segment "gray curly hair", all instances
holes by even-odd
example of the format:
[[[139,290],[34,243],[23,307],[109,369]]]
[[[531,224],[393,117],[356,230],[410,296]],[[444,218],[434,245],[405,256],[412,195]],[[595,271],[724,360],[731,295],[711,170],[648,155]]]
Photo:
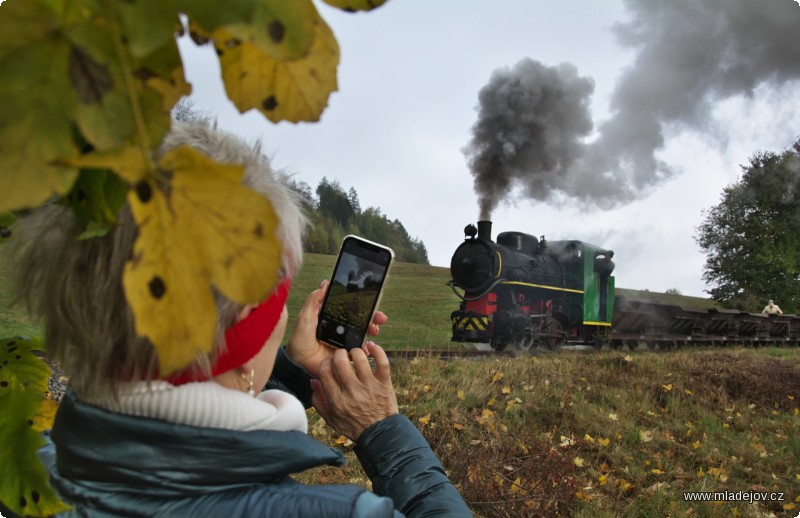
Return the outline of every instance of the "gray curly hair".
[[[17,289],[32,315],[43,318],[45,327],[45,344],[49,358],[59,363],[70,379],[70,384],[79,396],[89,398],[116,393],[120,383],[133,379],[150,379],[158,365],[154,347],[147,339],[136,335],[133,315],[126,299],[122,283],[123,267],[130,257],[138,231],[127,204],[120,210],[115,228],[102,238],[79,240],[80,223],[68,205],[47,204],[19,221],[14,240]],[[302,241],[306,221],[294,192],[286,186],[286,174],[273,170],[259,143],[251,145],[203,120],[188,122],[174,122],[160,149],[160,155],[186,144],[219,162],[245,166],[244,184],[268,198],[279,218],[277,233],[283,245],[280,276],[291,277],[298,271],[302,261]],[[225,348],[224,331],[234,323],[243,305],[231,301],[215,290],[218,315],[214,350],[209,354],[200,354],[187,370],[208,374],[216,356]]]

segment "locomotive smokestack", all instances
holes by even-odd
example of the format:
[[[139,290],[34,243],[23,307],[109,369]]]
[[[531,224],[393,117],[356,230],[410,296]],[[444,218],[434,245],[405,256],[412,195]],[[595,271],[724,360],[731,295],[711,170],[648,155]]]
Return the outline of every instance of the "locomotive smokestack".
[[[482,220],[478,222],[478,239],[488,241],[492,241],[492,222],[488,220]]]

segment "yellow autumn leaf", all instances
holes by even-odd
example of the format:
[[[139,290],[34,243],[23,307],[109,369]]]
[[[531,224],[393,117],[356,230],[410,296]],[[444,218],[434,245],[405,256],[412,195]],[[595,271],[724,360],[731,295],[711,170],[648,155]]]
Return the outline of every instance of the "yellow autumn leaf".
[[[613,421],[618,421],[618,415],[615,413],[609,413],[608,416],[609,419]]]
[[[140,181],[129,194],[128,200],[140,230],[131,259],[126,265],[123,280],[127,299],[134,313],[137,333],[150,339],[157,351],[161,373],[166,374],[186,366],[200,353],[209,352],[213,347],[216,310],[212,292],[212,286],[233,300],[242,303],[256,303],[266,298],[275,285],[281,254],[280,244],[275,234],[277,219],[271,205],[264,197],[242,185],[243,167],[218,164],[191,148],[180,148],[164,155],[160,163],[164,185],[150,179]]]
[[[611,439],[609,438],[598,438],[597,441],[601,446],[605,447],[609,446]]]
[[[692,445],[694,449],[699,449],[701,445],[701,441],[700,440],[696,440]]]
[[[387,0],[322,0],[327,4],[349,12],[356,11],[366,11],[374,9],[384,4]]]
[[[583,467],[585,463],[584,459],[578,456],[576,456],[573,460],[574,465],[578,467]]]
[[[255,45],[273,59],[281,62],[300,59],[307,55],[314,42],[315,35],[315,23],[320,17],[312,0],[294,0],[290,2],[280,2],[266,1],[254,2],[249,23],[228,23],[212,31],[212,38],[221,42],[225,46],[230,47],[240,41]],[[202,20],[204,25],[208,25],[208,20]]]
[[[789,511],[794,510],[796,507],[797,506],[793,503],[787,503],[782,506],[784,510]]]
[[[662,388],[667,391],[671,391],[673,387],[673,385],[671,384],[666,384],[662,385]]]
[[[459,400],[463,400],[465,399],[465,395],[463,390],[458,390],[457,393],[457,397]]]
[[[511,393],[511,387],[509,386],[504,386],[501,390],[502,394],[506,395]]]
[[[338,89],[336,73],[339,61],[339,47],[334,35],[322,19],[316,16],[313,42],[306,56],[291,61],[277,61],[253,43],[243,42],[228,46],[229,39],[215,37],[215,44],[222,69],[222,75],[228,96],[242,113],[254,108],[262,112],[270,121],[313,122],[318,120],[327,105],[330,94]]]
[[[418,420],[421,424],[426,425],[430,422],[431,416],[432,415],[428,414],[424,416],[418,419]]]
[[[351,446],[354,444],[350,439],[343,435],[341,435],[336,439],[335,444],[342,446],[347,446],[345,447]]]
[[[500,475],[496,474],[495,474],[494,478],[495,482],[499,487],[503,487],[505,481]]]
[[[641,442],[651,442],[653,439],[653,433],[652,431],[648,431],[640,430],[639,433],[639,437]]]
[[[51,428],[52,427],[56,412],[58,409],[58,403],[51,399],[43,399],[36,412],[31,419],[32,422],[31,427],[38,432],[42,432]]]
[[[608,476],[606,475],[600,475],[598,479],[598,484],[601,486],[605,486],[607,482]]]
[[[522,491],[521,483],[522,485],[521,477],[517,477],[514,481],[512,485],[511,484],[510,492],[512,495]]]
[[[655,468],[651,470],[651,473],[655,475],[661,475],[665,473],[665,472],[657,468]]]
[[[465,427],[463,424],[457,423],[453,422],[455,423],[452,423],[452,428],[453,428],[460,431],[465,429]]]
[[[584,435],[584,440],[585,440],[591,443],[594,443],[595,441],[593,437],[587,433],[587,434]]]
[[[491,383],[495,383],[500,380],[504,377],[503,373],[499,371],[495,371],[492,376]]]
[[[150,160],[149,155],[145,154],[141,148],[132,145],[105,152],[91,152],[65,161],[68,165],[80,168],[111,169],[120,177],[130,183],[134,184],[154,174],[155,165]]]

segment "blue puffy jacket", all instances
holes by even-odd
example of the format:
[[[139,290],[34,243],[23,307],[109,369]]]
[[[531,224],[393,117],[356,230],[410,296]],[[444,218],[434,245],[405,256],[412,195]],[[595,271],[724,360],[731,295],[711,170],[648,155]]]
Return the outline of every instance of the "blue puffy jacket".
[[[374,494],[356,485],[305,485],[292,480],[289,475],[322,465],[342,465],[345,459],[340,451],[326,446],[301,432],[261,431],[244,432],[174,424],[159,420],[117,414],[82,402],[69,392],[61,403],[51,434],[52,444],[42,450],[40,455],[50,471],[53,485],[74,510],[65,516],[264,517],[326,517],[471,516],[468,508],[447,477],[424,437],[406,417],[397,414],[373,425],[362,434],[355,448],[356,454],[373,483]],[[274,375],[293,374],[286,386],[300,380],[301,396],[307,396],[305,381],[291,371],[296,368],[280,352]]]

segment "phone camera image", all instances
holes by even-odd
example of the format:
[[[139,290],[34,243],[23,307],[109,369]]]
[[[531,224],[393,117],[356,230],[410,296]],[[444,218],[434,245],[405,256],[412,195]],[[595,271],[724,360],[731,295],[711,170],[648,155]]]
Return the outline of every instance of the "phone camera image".
[[[363,343],[373,314],[378,303],[392,256],[392,252],[384,247],[349,237],[343,244],[328,290],[319,321],[318,334],[320,339],[332,345],[349,349],[360,347]]]

